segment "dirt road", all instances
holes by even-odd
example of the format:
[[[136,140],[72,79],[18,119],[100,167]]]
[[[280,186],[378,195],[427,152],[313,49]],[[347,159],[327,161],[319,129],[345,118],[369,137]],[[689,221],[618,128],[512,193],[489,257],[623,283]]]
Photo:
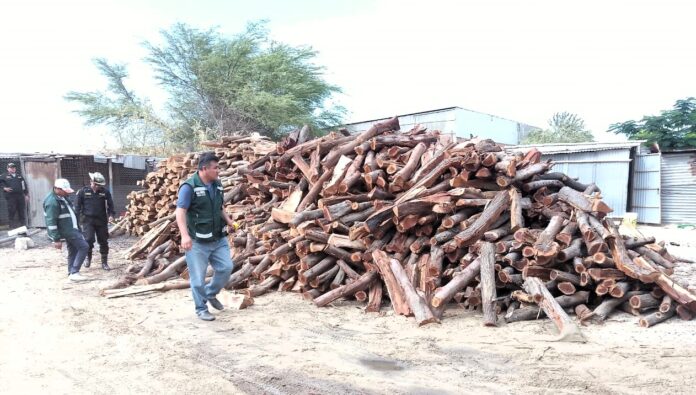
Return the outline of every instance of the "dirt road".
[[[189,290],[109,300],[98,296],[99,287],[118,276],[126,264],[118,260],[109,274],[96,267],[82,271],[94,280],[83,284],[67,283],[62,253],[45,246],[20,253],[7,249],[0,249],[0,269],[4,273],[0,296],[0,393],[103,394],[140,393],[262,393],[266,394],[385,393],[612,393],[693,393],[696,385],[696,323],[673,320],[650,329],[638,328],[635,317],[622,315],[603,325],[584,328],[587,344],[550,343],[556,329],[547,321],[517,323],[494,328],[484,328],[478,315],[451,309],[442,324],[417,328],[412,319],[396,316],[385,307],[380,315],[363,313],[357,305],[346,301],[321,310],[293,294],[275,294],[259,297],[249,310],[216,312],[217,320],[209,323],[196,320]]]

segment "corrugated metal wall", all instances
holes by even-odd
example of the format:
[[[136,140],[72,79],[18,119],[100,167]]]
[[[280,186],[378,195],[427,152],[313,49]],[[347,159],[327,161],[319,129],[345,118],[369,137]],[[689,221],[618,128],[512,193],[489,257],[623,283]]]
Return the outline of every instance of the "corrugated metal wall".
[[[627,210],[630,167],[630,148],[585,152],[578,152],[542,155],[542,159],[551,159],[555,162],[552,171],[562,172],[572,177],[576,177],[583,183],[594,183],[601,188],[603,200],[614,210],[609,216],[616,217],[623,216]]]
[[[685,223],[696,224],[696,152],[685,152],[681,153],[663,153],[661,162],[662,204],[662,223],[666,224],[681,223]]]
[[[661,156],[658,152],[654,154],[639,154],[635,156],[634,175],[633,181],[631,203],[631,210],[637,213],[639,222],[643,223],[660,224],[661,218]]]

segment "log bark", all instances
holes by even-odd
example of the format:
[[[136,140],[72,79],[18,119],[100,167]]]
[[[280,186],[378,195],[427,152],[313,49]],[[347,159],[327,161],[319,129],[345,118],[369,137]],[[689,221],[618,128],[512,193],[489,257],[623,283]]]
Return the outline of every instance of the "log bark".
[[[407,182],[411,177],[420,161],[421,157],[427,148],[426,144],[420,143],[411,151],[408,161],[402,169],[394,175],[392,184],[389,186],[393,188],[393,191],[397,191],[404,190]]]
[[[480,272],[481,264],[480,259],[476,259],[449,281],[445,286],[441,287],[435,291],[431,299],[431,305],[436,309],[448,303],[454,295],[462,290],[471,283]]]
[[[521,201],[521,197],[519,191],[514,188],[509,189],[510,201],[510,227],[512,232],[525,227],[525,221],[524,216],[522,210]]]
[[[411,310],[407,301],[403,290],[392,271],[390,261],[386,254],[382,250],[377,250],[372,252],[373,261],[377,266],[384,282],[387,288],[387,292],[391,301],[394,311],[398,314],[407,316],[411,314]]]
[[[471,245],[482,236],[484,232],[490,229],[491,225],[496,222],[502,213],[508,208],[509,200],[509,194],[505,191],[500,191],[471,226],[466,229],[455,236],[453,240],[443,245],[444,252],[451,252],[457,249]]]
[[[380,310],[382,300],[383,292],[382,281],[376,281],[369,287],[368,298],[368,303],[365,309],[366,312],[379,312]]]
[[[480,277],[483,317],[484,326],[497,326],[497,316],[495,308],[496,304],[495,300],[497,296],[496,292],[495,273],[495,249],[493,243],[485,242],[481,244],[479,257],[480,263]]]
[[[524,287],[527,292],[532,295],[541,294],[543,299],[539,305],[544,311],[555,323],[560,333],[558,340],[563,341],[573,341],[584,342],[585,340],[578,327],[573,322],[564,310],[546,288],[539,278],[529,277],[525,280]]]
[[[636,295],[631,297],[628,301],[631,307],[637,309],[650,309],[659,307],[661,303],[661,300],[654,297],[651,294],[647,293],[646,294]]]
[[[662,312],[658,311],[643,317],[639,320],[639,325],[642,327],[647,328],[655,325],[659,323],[667,320],[675,315],[676,309],[675,307],[671,307],[667,312]]]
[[[546,317],[545,311],[537,306],[529,306],[514,310],[514,311],[506,315],[505,320],[508,323],[521,321],[532,320]],[[563,295],[555,298],[555,301],[564,309],[571,308],[588,302],[590,293],[587,291],[580,291],[572,295]],[[537,300],[543,300],[539,294],[534,299],[530,294],[526,294],[525,300],[532,300],[533,303],[537,303]]]
[[[562,229],[564,222],[564,218],[560,216],[553,216],[549,222],[546,228],[541,232],[534,245],[535,255],[548,258],[552,258],[556,256],[559,250],[559,245],[554,241],[556,236]]]
[[[610,220],[604,222],[608,225],[611,235],[607,240],[612,253],[612,257],[617,268],[630,277],[635,278],[647,283],[652,283],[661,273],[655,271],[648,268],[640,267],[630,258],[624,244],[624,240],[619,233],[617,226]]]
[[[352,295],[359,291],[367,289],[371,284],[374,281],[378,278],[379,274],[375,271],[368,271],[352,282],[334,289],[318,297],[316,297],[313,301],[317,307],[322,307],[340,298]]]
[[[375,256],[374,257],[375,262],[386,260],[390,266],[391,271],[396,279],[398,285],[402,290],[409,307],[413,314],[419,326],[425,325],[429,323],[439,323],[439,321],[433,314],[429,307],[416,291],[406,275],[406,273],[399,262],[394,259],[389,259],[382,251],[377,251],[372,254],[382,255],[381,257]]]
[[[397,116],[387,121],[375,124],[369,129],[357,136],[358,137],[351,136],[352,141],[335,148],[326,155],[322,161],[322,164],[325,170],[332,169],[338,162],[341,156],[351,154],[357,146],[384,132],[391,130],[399,130],[399,122]]]
[[[580,210],[587,212],[596,212],[604,214],[614,211],[600,199],[588,196],[580,192],[569,187],[562,187],[558,193],[558,198],[563,201]]]
[[[621,298],[605,298],[593,311],[591,317],[587,317],[600,322],[605,321],[614,310],[623,303],[629,300],[631,297],[642,294],[642,292],[636,291],[627,293]]]

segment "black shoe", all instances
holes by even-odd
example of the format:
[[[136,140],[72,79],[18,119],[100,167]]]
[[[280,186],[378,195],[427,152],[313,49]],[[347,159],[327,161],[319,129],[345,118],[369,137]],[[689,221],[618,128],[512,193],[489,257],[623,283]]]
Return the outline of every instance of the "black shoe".
[[[108,264],[108,260],[107,255],[102,255],[102,266],[103,270],[108,271],[112,270]]]
[[[213,308],[220,311],[224,310],[224,307],[222,303],[215,297],[208,299],[208,301]]]
[[[211,321],[215,320],[215,316],[214,316],[207,311],[203,311],[198,313],[197,314],[198,318],[205,321]]]
[[[85,268],[89,268],[91,264],[92,258],[92,254],[93,253],[89,252],[86,258],[84,265]]]

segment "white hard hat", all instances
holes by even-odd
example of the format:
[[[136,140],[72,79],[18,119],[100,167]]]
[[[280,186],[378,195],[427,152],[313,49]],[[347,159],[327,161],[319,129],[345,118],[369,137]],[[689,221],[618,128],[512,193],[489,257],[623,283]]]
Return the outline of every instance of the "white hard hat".
[[[107,183],[106,182],[104,177],[100,172],[97,172],[93,173],[89,173],[89,174],[91,181],[98,185],[103,186]]]
[[[69,181],[66,179],[61,178],[55,180],[54,185],[55,188],[59,188],[68,193],[73,193],[74,191],[71,187]]]

